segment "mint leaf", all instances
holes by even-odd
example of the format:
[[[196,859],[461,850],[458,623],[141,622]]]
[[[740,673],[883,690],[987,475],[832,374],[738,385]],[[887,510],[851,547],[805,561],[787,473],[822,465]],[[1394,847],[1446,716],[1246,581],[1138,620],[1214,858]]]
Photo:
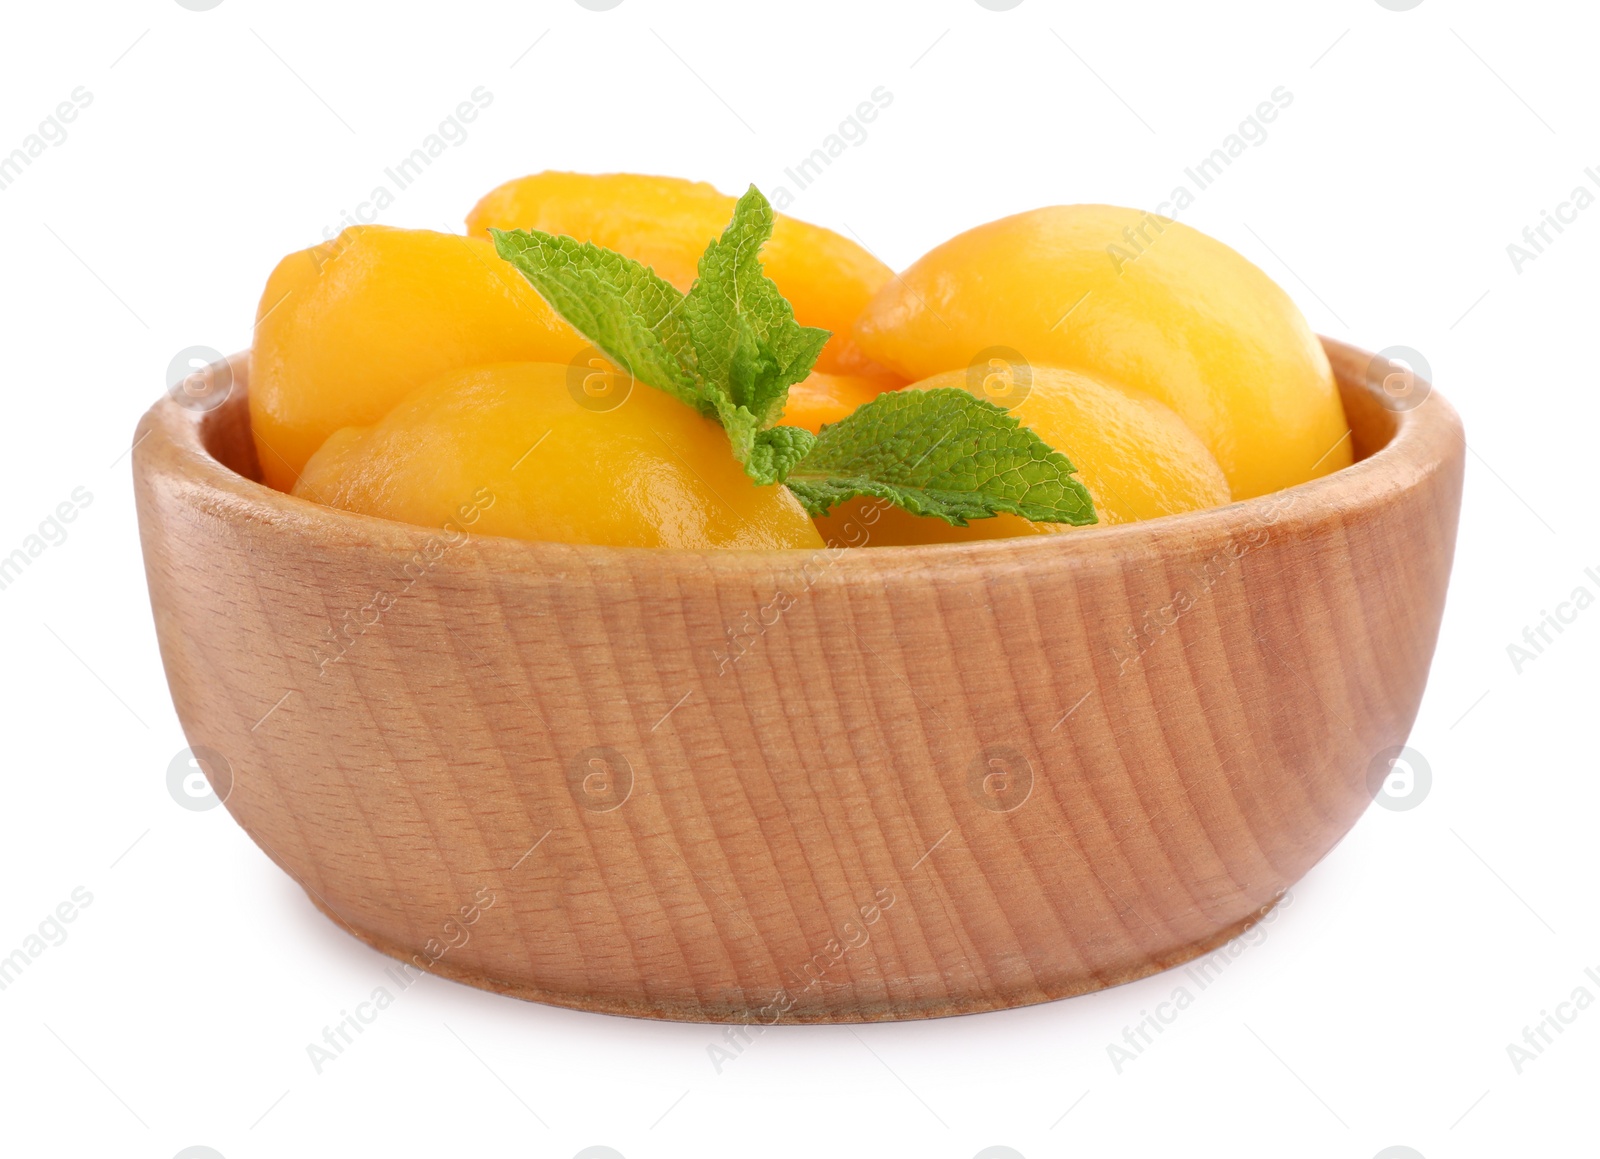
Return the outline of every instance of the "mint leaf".
[[[759,426],[765,426],[781,414],[788,387],[806,377],[831,333],[797,324],[788,301],[763,271],[759,256],[760,247],[771,237],[775,214],[766,199],[753,184],[735,205],[734,216],[718,240],[709,245],[698,263],[698,278],[683,301],[683,317],[693,341],[701,374],[709,381],[724,385],[731,406],[749,411]]]
[[[760,485],[783,482],[791,472],[796,464],[804,460],[816,443],[818,437],[806,429],[782,425],[754,432],[745,459],[746,473]],[[730,428],[730,439],[734,439],[734,430]]]
[[[568,237],[532,230],[490,231],[498,254],[513,265],[569,324],[638,380],[670,394],[709,416],[717,414],[717,405],[695,372],[694,342],[680,311],[685,296],[647,267],[613,251]]]
[[[957,388],[907,389],[884,392],[839,422],[824,427],[811,452],[790,471],[785,483],[813,516],[824,515],[836,504],[860,495],[885,499],[917,515],[936,517],[959,527],[971,520],[1008,512],[1033,521],[1086,525],[1098,522],[1090,495],[1076,478],[1074,465],[1003,409]]]
[[[758,252],[772,232],[775,213],[753,185],[737,203],[732,221],[700,258],[698,279],[685,296],[647,267],[610,250],[537,230],[490,231],[500,257],[512,263],[567,322],[639,381],[664,391],[722,423],[735,455],[755,483],[777,484],[810,449],[815,437],[800,428],[770,426],[783,411],[790,386],[806,377],[831,333],[799,325],[777,286],[762,271]]]

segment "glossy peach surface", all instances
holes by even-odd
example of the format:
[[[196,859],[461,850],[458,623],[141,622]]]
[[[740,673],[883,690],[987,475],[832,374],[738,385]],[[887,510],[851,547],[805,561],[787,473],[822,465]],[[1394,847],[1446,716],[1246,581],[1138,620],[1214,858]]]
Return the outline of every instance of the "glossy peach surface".
[[[781,422],[787,425],[798,426],[817,433],[822,425],[838,422],[862,405],[872,400],[886,388],[878,381],[858,376],[830,374],[814,370],[807,378],[791,387]]]
[[[484,363],[530,360],[566,362],[587,345],[488,244],[480,240],[423,230],[356,225],[326,245],[288,255],[273,272],[261,299],[251,360],[251,425],[266,483],[289,491],[308,459],[336,429],[376,422],[407,392],[446,371]]]
[[[575,389],[568,365],[514,362],[447,373],[407,396],[374,426],[342,428],[309,462],[293,493],[331,506],[427,527],[554,542],[685,548],[756,548],[821,547],[821,539],[798,502],[783,486],[754,486],[731,454],[722,428],[670,396],[641,385],[600,400]]]
[[[976,227],[936,247],[878,293],[855,328],[856,340],[867,355],[914,380],[996,358],[1072,368],[1151,395],[1182,417],[1216,456],[1236,499],[1251,498],[1333,472],[1352,462],[1349,431],[1326,355],[1295,304],[1267,275],[1224,244],[1179,223],[1134,210],[1097,204],[1037,209]]]

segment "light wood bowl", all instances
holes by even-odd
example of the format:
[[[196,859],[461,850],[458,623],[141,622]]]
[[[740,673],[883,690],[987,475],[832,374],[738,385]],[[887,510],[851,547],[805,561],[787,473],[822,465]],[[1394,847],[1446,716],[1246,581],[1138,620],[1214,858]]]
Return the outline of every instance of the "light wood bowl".
[[[141,421],[134,463],[143,550],[161,651],[178,716],[235,819],[332,919],[378,949],[434,973],[519,997],[594,1011],[704,1021],[852,1022],[947,1015],[1042,1002],[1125,982],[1203,955],[1249,927],[1348,831],[1370,801],[1374,760],[1409,734],[1435,647],[1455,541],[1465,447],[1458,416],[1438,394],[1398,412],[1368,380],[1371,355],[1328,341],[1360,462],[1280,494],[1177,517],[1040,538],[822,553],[627,550],[462,535],[326,509],[258,484],[240,357],[227,403],[201,414],[163,398]]]

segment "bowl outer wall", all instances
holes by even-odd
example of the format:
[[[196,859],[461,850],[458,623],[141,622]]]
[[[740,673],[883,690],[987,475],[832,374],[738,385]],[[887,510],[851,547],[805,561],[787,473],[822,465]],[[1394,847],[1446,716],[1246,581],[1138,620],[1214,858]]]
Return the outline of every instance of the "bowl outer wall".
[[[1249,926],[1345,834],[1370,800],[1369,767],[1410,731],[1433,653],[1453,554],[1465,448],[1458,416],[1436,391],[1408,412],[1384,407],[1366,353],[1327,340],[1361,461],[1291,490],[1216,509],[1053,537],[817,553],[663,551],[516,541],[406,525],[317,506],[256,484],[241,356],[227,402],[202,414],[163,398],[141,420],[133,461],[143,552],[162,656],[179,719],[235,819],[334,921],[413,966],[510,994],[592,1010],[695,1020],[865,1021],[979,1011],[1053,999],[1130,980],[1206,952]]]

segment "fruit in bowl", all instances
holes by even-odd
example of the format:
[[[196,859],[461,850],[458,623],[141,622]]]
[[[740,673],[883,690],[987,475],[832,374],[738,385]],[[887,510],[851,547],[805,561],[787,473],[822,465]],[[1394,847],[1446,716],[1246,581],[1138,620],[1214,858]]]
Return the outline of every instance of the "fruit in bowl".
[[[982,227],[880,283],[841,258],[857,288],[830,299],[825,245],[762,268],[783,227],[757,194],[722,201],[720,234],[697,192],[676,210],[655,181],[523,182],[464,239],[399,230],[350,233],[273,275],[250,358],[233,360],[235,393],[210,411],[162,400],[143,419],[133,455],[142,542],[163,660],[184,729],[233,817],[344,929],[418,968],[521,997],[611,1013],[748,1023],[912,1018],[1024,1005],[1111,985],[1205,954],[1256,922],[1357,820],[1416,714],[1440,621],[1454,541],[1464,446],[1454,411],[1427,390],[1398,407],[1382,388],[1390,363],[1309,334],[1287,299],[1239,257],[1167,224],[1113,281],[1090,269],[1133,219],[1051,210],[1031,224]],[[1064,338],[1047,312],[990,312],[983,286],[1021,306],[1059,294]],[[933,339],[916,294],[960,334]],[[1262,407],[1293,436],[1274,443]],[[679,223],[650,238],[651,214]]]
[[[1271,491],[1348,464],[1349,434],[1325,354],[1286,295],[1235,252],[1173,221],[1103,206],[1054,207],[979,227],[938,247],[899,278],[843,236],[775,215],[756,189],[735,201],[706,186],[664,178],[546,173],[505,183],[472,210],[469,238],[367,227],[284,261],[266,289],[253,365],[253,432],[266,479],[319,502],[386,517],[436,522],[468,489],[496,479],[507,498],[481,529],[532,538],[642,546],[806,547],[873,512],[871,546],[991,539],[1178,513]],[[510,442],[549,447],[513,480]],[[622,385],[605,399],[563,388],[595,380]],[[1124,262],[1106,236],[1147,242]],[[694,444],[686,458],[658,426]],[[719,423],[727,434],[727,454],[709,433]]]
[[[803,507],[785,487],[755,487],[730,454],[722,428],[662,392],[643,389],[615,414],[585,408],[567,391],[568,366],[518,361],[448,372],[407,395],[374,426],[338,429],[310,460],[293,489],[296,495],[338,507],[426,526],[443,526],[471,497],[484,496],[472,532],[534,539],[654,547],[821,548],[822,540]]]
[[[1179,415],[1218,459],[1235,499],[1251,498],[1332,472],[1351,463],[1348,428],[1326,354],[1295,304],[1264,273],[1233,250],[1184,224],[1144,212],[1107,205],[1047,207],[980,226],[937,246],[875,297],[855,327],[865,352],[912,379],[964,366],[985,347],[1012,347],[1032,362],[1064,366],[1157,399]]]

